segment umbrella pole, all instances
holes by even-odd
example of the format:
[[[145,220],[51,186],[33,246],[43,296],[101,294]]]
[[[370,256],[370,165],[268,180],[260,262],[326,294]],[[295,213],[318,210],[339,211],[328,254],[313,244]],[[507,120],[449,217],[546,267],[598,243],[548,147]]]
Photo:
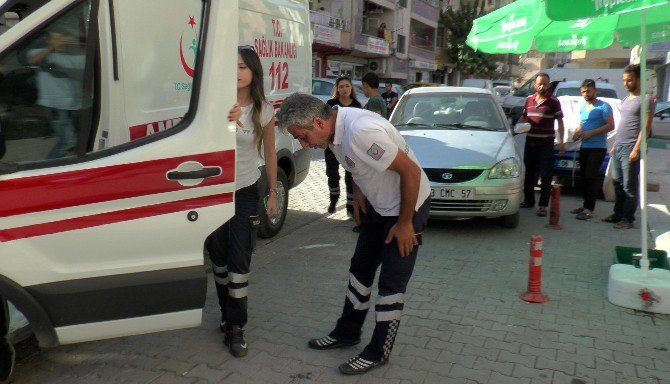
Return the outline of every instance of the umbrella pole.
[[[640,262],[643,277],[647,277],[649,269],[648,249],[646,188],[647,182],[646,178],[647,138],[646,126],[647,120],[646,82],[646,9],[641,10],[640,67],[640,98],[641,108],[640,112],[641,134],[640,157],[640,186],[639,184],[640,191],[641,223],[640,227],[641,231],[641,244],[642,258]]]

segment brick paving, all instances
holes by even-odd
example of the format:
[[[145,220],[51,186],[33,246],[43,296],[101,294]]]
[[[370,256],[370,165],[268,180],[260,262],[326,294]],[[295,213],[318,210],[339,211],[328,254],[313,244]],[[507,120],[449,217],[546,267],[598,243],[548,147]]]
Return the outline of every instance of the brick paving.
[[[535,216],[533,210],[523,210],[519,228],[510,231],[491,220],[431,222],[405,299],[405,308],[390,363],[359,377],[342,377],[335,367],[364,347],[317,352],[306,347],[307,338],[323,335],[332,328],[341,310],[348,277],[348,263],[356,238],[342,208],[335,215],[325,215],[328,199],[322,158],[315,156],[308,180],[291,192],[291,209],[286,227],[278,237],[262,241],[254,256],[250,289],[250,322],[246,328],[250,351],[247,357],[235,360],[224,348],[218,326],[218,309],[212,282],[201,327],[64,346],[42,351],[20,363],[12,383],[365,383],[404,384],[415,383],[482,383],[649,384],[670,383],[670,316],[638,312],[610,304],[606,297],[607,276],[615,245],[639,245],[640,230],[615,231],[598,220],[611,212],[612,204],[599,200],[594,221],[576,221],[566,213],[580,203],[574,195],[562,199],[562,232],[545,228],[547,219]],[[543,290],[551,299],[545,304],[532,304],[519,300],[518,293],[526,287],[529,239],[534,233],[544,236]],[[372,312],[365,323],[363,339],[369,339],[373,324]]]

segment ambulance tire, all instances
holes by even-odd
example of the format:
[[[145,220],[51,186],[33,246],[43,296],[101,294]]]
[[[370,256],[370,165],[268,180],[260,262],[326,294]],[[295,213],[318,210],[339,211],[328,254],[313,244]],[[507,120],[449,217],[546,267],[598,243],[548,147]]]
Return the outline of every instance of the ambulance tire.
[[[13,371],[15,363],[15,352],[13,347],[8,338],[9,322],[8,302],[4,297],[0,295],[0,320],[0,383],[4,383],[7,382]]]
[[[258,235],[263,238],[270,238],[276,235],[281,229],[287,214],[288,198],[289,186],[287,177],[283,169],[279,168],[277,170],[277,190],[278,194],[277,199],[279,214],[271,221],[266,213],[264,203],[263,204],[264,195],[262,195],[259,204],[259,214],[261,221],[258,230]]]

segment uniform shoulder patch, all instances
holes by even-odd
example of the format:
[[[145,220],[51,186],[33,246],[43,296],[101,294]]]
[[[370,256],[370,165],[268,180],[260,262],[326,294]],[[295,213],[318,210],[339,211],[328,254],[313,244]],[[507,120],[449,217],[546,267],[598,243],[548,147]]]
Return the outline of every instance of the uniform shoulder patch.
[[[373,143],[371,147],[367,150],[367,154],[371,156],[373,159],[378,160],[382,157],[385,152],[385,150],[377,144]]]
[[[350,168],[354,168],[356,163],[347,156],[345,156],[345,161],[348,167]]]

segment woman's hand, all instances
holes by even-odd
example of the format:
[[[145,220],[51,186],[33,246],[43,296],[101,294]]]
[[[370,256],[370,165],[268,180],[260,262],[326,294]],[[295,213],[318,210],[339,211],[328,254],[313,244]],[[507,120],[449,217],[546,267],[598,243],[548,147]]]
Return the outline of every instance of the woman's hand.
[[[273,216],[277,214],[278,212],[277,195],[276,193],[271,191],[267,200],[266,208],[266,212],[268,216]]]
[[[239,120],[242,114],[242,110],[238,103],[235,103],[230,110],[228,116],[228,121],[236,121],[237,125],[243,128],[244,126]]]

